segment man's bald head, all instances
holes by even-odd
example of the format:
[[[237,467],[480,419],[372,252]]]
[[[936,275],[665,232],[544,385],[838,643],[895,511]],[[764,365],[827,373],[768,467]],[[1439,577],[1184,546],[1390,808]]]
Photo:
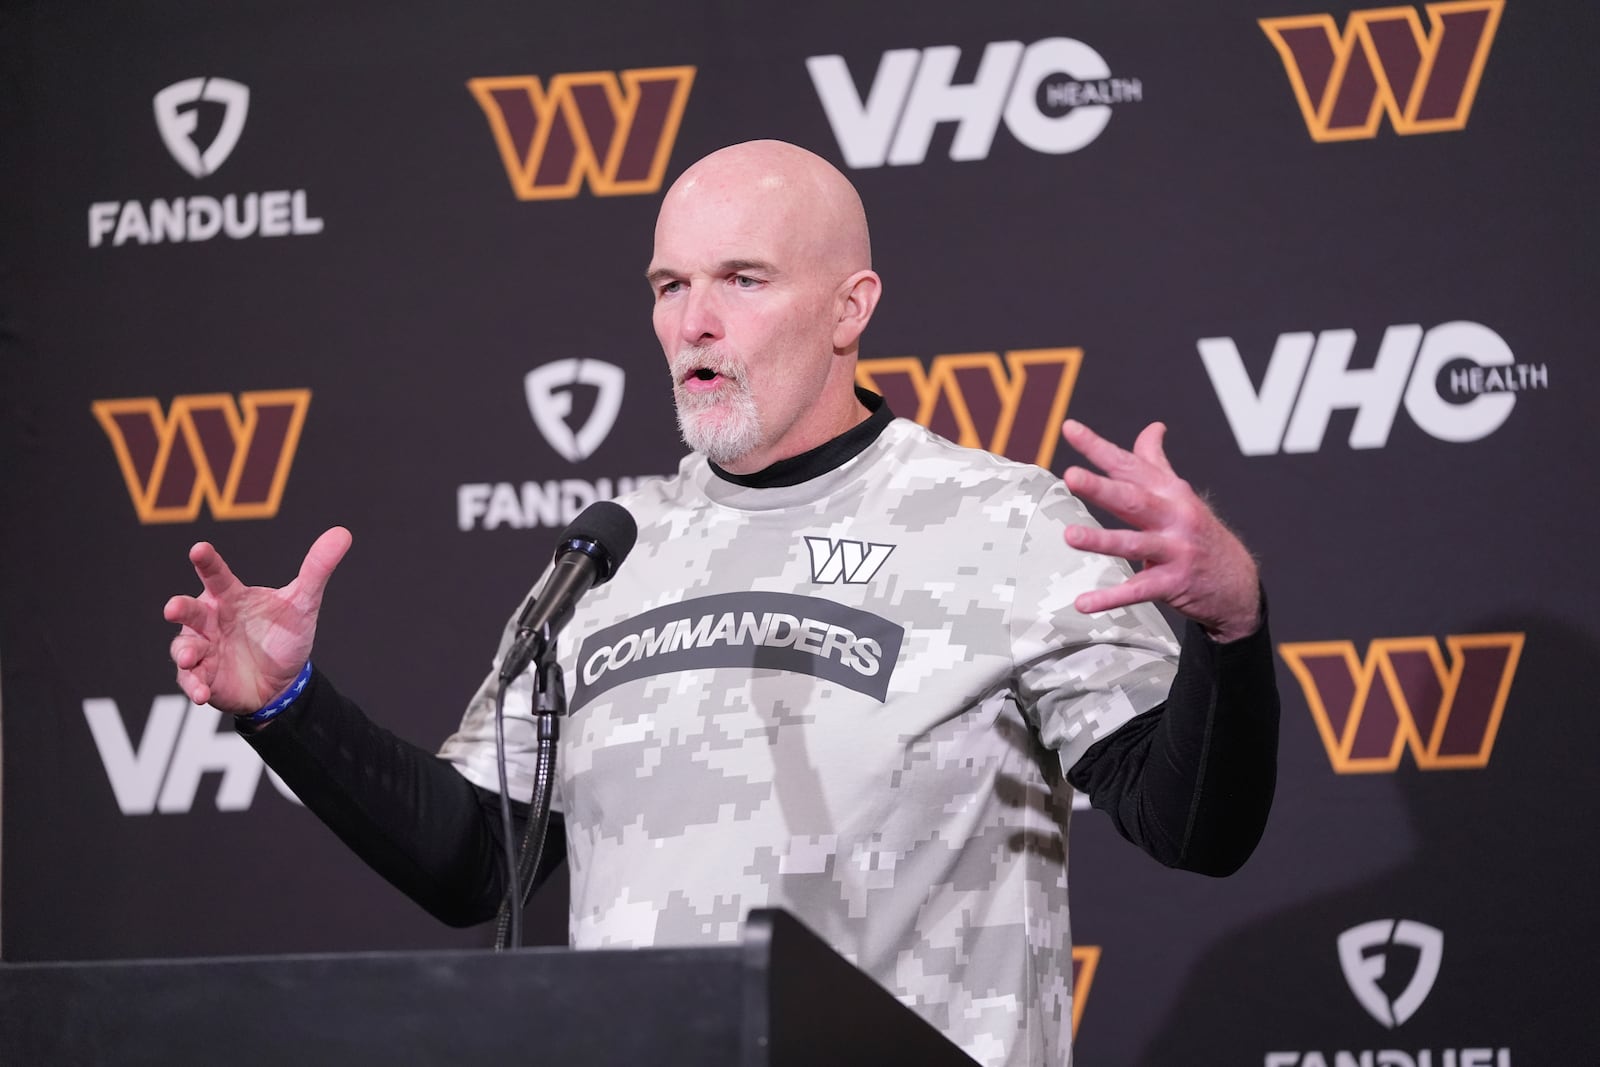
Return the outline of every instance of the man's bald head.
[[[725,148],[695,163],[668,189],[657,220],[653,255],[647,274],[655,294],[653,323],[672,372],[681,428],[689,445],[735,474],[751,473],[822,444],[855,425],[868,414],[853,392],[859,341],[879,299],[882,284],[873,270],[865,215],[857,192],[835,167],[808,151],[778,141],[754,141]]]
[[[846,177],[826,159],[797,146],[773,139],[740,143],[718,150],[691,165],[672,185],[663,200],[657,228],[658,244],[662,229],[679,211],[703,208],[709,203],[750,208],[774,222],[795,241],[795,250],[806,263],[834,281],[871,267],[871,250],[866,215],[858,193]]]

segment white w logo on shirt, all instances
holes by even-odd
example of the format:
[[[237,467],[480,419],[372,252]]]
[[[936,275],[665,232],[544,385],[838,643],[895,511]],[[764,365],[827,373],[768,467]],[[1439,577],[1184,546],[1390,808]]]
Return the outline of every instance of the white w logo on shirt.
[[[805,536],[810,553],[812,580],[823,585],[842,581],[847,584],[863,584],[869,582],[894,550],[894,545],[842,540],[836,542],[828,538]]]

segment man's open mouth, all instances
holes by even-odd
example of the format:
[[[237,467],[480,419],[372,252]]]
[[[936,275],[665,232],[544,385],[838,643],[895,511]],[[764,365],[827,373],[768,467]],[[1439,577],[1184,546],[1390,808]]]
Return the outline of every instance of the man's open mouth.
[[[689,370],[682,379],[682,383],[687,385],[704,384],[709,385],[725,379],[731,380],[730,376],[714,368],[707,366],[701,366]]]

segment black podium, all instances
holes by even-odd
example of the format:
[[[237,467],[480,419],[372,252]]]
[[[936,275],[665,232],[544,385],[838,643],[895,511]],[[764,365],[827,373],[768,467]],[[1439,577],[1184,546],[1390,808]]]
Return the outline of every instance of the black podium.
[[[527,949],[515,952],[461,951],[0,965],[0,1065],[295,1065],[550,1064],[676,1067],[920,1064],[972,1066],[970,1059],[785,912],[752,911],[740,943],[720,946],[626,950]]]

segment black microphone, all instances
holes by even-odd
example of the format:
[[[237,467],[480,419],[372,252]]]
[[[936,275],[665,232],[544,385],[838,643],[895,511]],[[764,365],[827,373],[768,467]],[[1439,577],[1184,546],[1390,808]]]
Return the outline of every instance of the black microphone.
[[[587,507],[561,535],[554,553],[554,566],[541,592],[530,598],[517,618],[517,633],[501,667],[500,680],[504,685],[522,673],[534,659],[542,655],[573,614],[576,604],[589,589],[609,581],[631,551],[637,538],[637,525],[629,511],[614,502],[602,501]]]

